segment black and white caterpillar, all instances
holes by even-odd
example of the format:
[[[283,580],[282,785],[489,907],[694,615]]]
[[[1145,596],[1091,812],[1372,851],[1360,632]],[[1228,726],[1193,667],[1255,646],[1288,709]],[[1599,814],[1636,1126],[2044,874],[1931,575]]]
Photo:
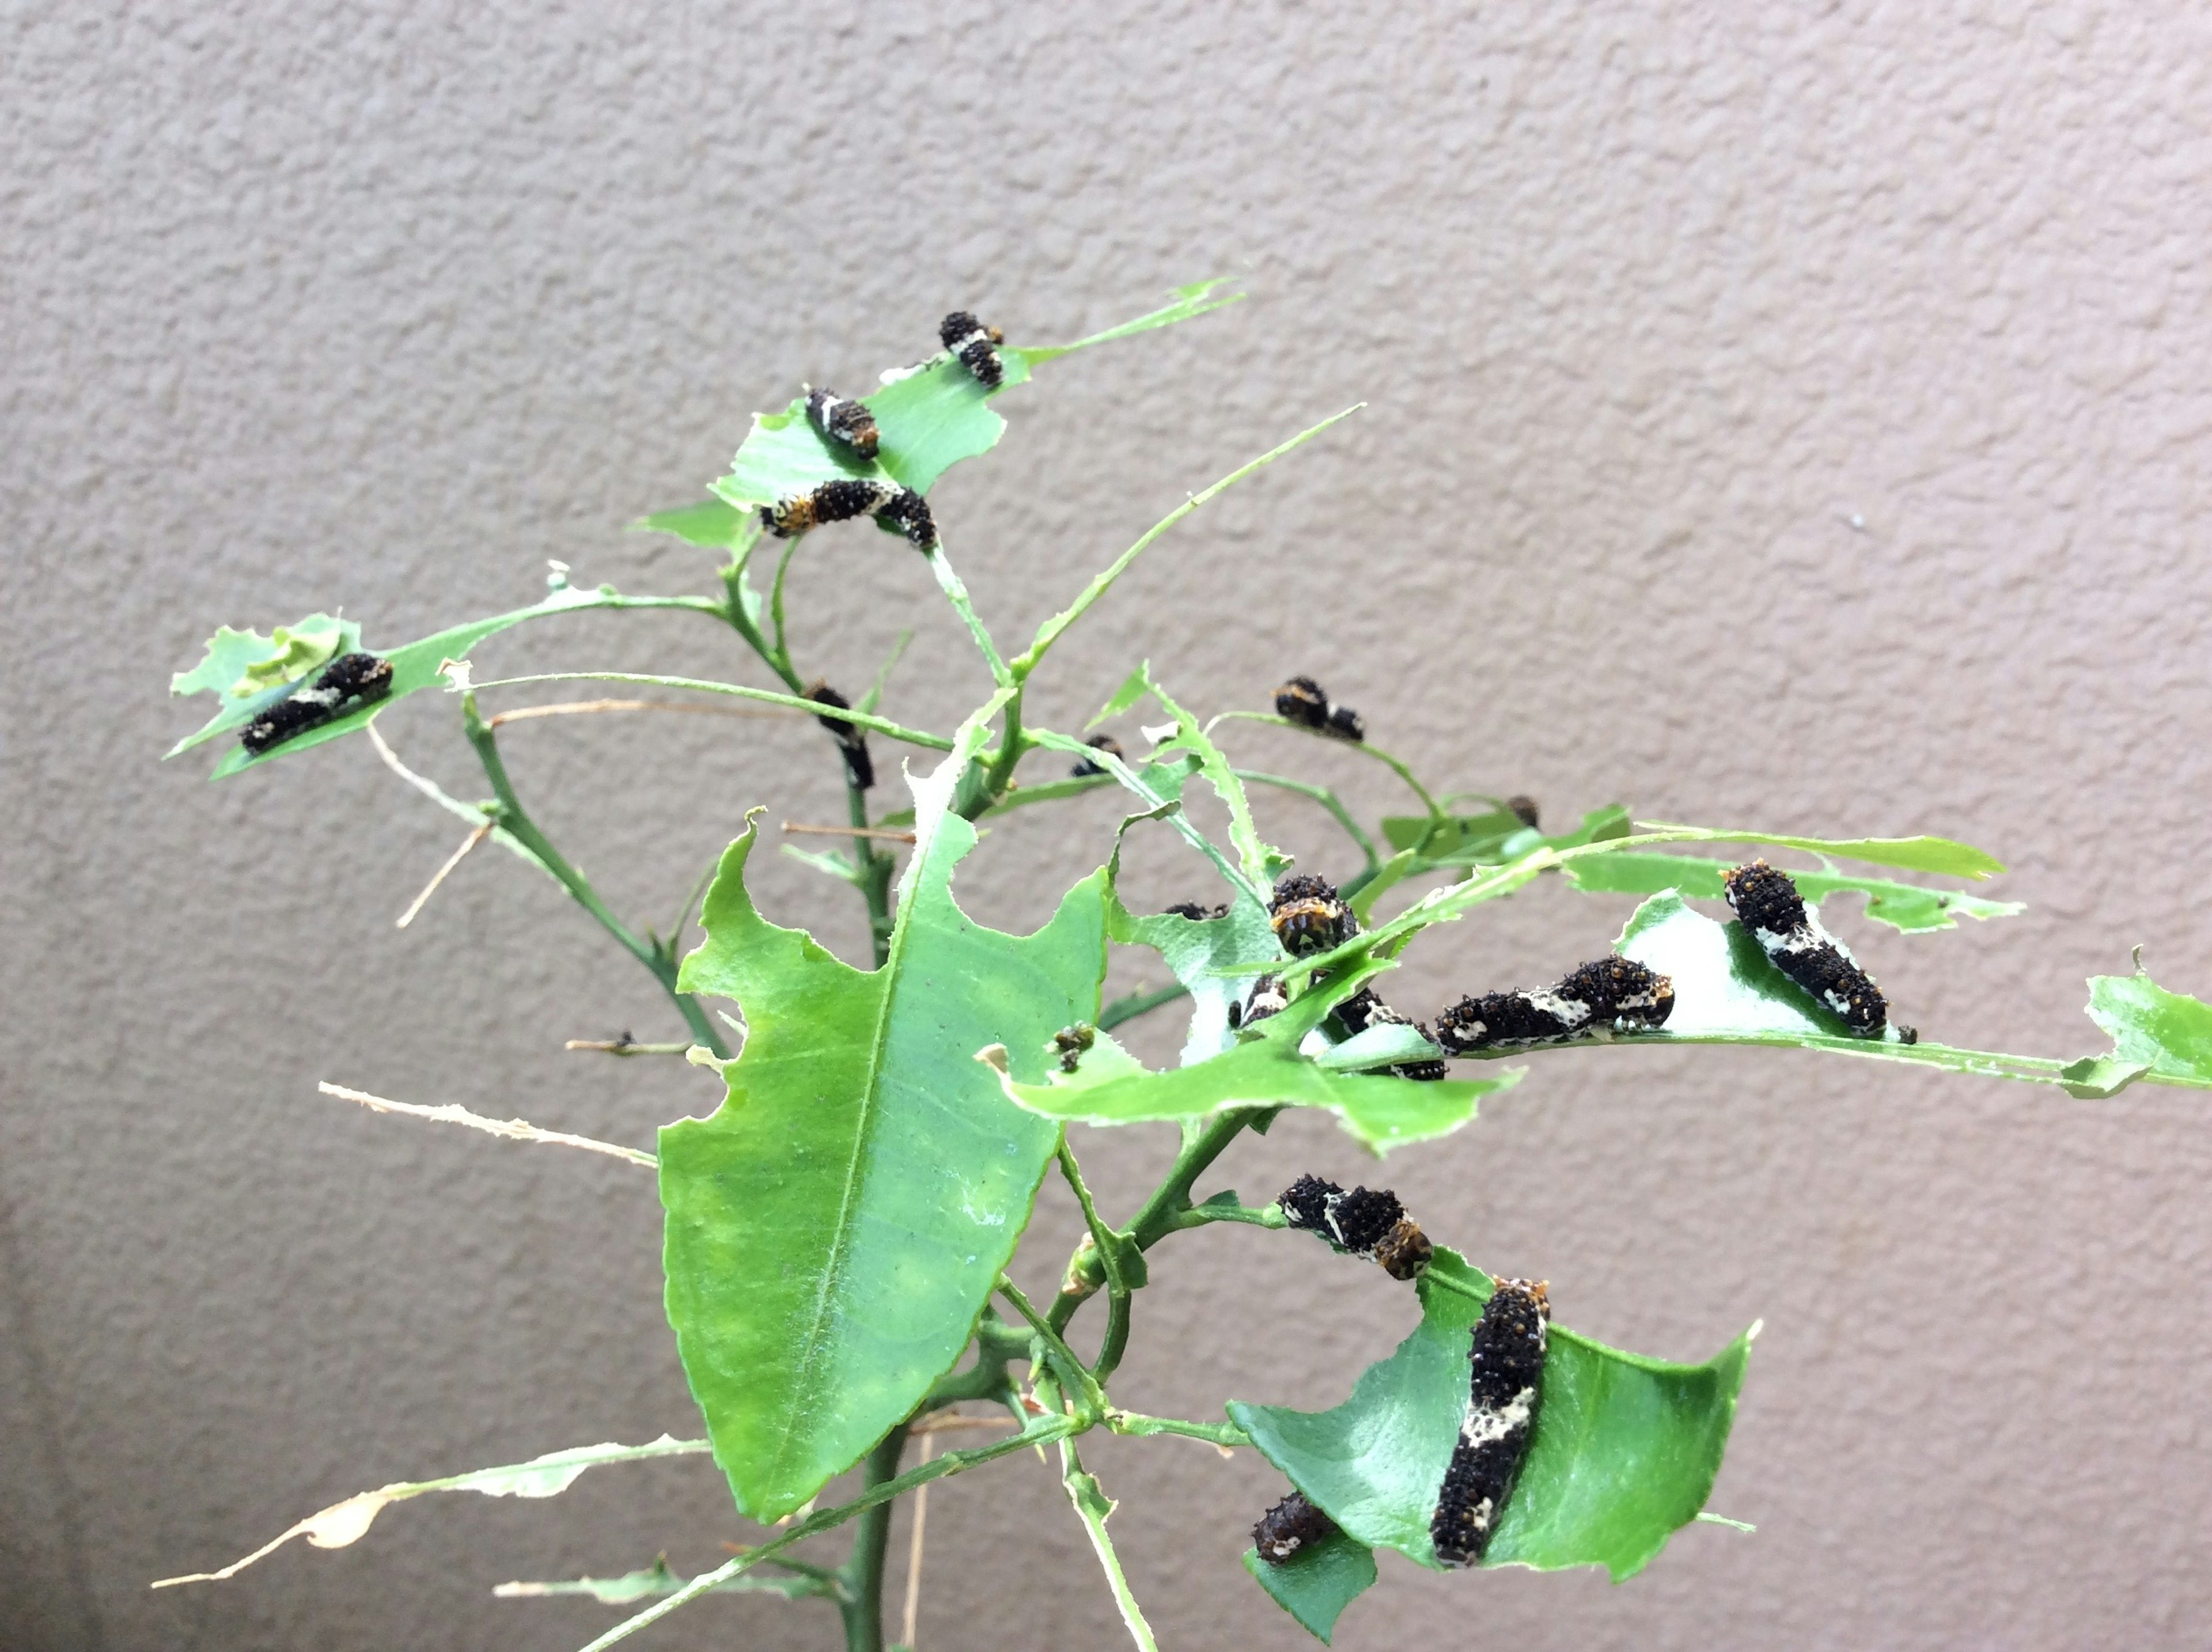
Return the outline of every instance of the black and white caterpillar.
[[[1672,979],[1631,959],[1612,957],[1581,965],[1553,987],[1529,992],[1510,992],[1465,997],[1437,1015],[1434,1036],[1449,1054],[1460,1055],[1483,1050],[1540,1044],[1613,1031],[1647,1029],[1663,1025],[1674,1005]]]
[[[1266,974],[1256,978],[1243,1003],[1232,1002],[1228,1008],[1228,1023],[1232,1029],[1249,1028],[1284,1010],[1289,1002],[1278,975]],[[1192,915],[1186,910],[1182,915]]]
[[[1278,714],[1288,720],[1316,731],[1354,742],[1364,741],[1364,722],[1352,708],[1330,701],[1322,688],[1311,677],[1301,676],[1291,678],[1275,690],[1274,701]]]
[[[1358,932],[1358,921],[1333,884],[1316,876],[1296,873],[1278,882],[1273,890],[1269,916],[1275,935],[1291,955],[1327,951]]]
[[[1542,1282],[1496,1278],[1495,1289],[1471,1335],[1470,1392],[1460,1432],[1431,1519],[1431,1535],[1437,1558],[1448,1568],[1480,1562],[1504,1509],[1526,1457],[1540,1400],[1549,1313],[1547,1287]]]
[[[848,719],[828,714],[818,714],[816,720],[838,740],[850,783],[854,788],[866,790],[876,783],[872,759],[866,745],[865,732]],[[851,702],[822,680],[817,680],[805,690],[805,698],[836,710],[851,710]]]
[[[1375,1024],[1414,1025],[1424,1037],[1434,1038],[1426,1023],[1415,1023],[1379,999],[1370,987],[1364,987],[1337,1005],[1332,1013],[1347,1036],[1354,1036]],[[1446,1078],[1446,1063],[1438,1058],[1393,1064],[1385,1070],[1389,1073],[1410,1079],[1431,1082]]]
[[[1337,1184],[1303,1175],[1282,1194],[1278,1201],[1290,1227],[1316,1233],[1338,1251],[1375,1260],[1395,1278],[1410,1281],[1430,1264],[1434,1248],[1392,1191],[1356,1187],[1347,1193]]]
[[[1207,907],[1195,902],[1182,902],[1173,904],[1164,909],[1162,915],[1176,915],[1192,921],[1205,921],[1225,916],[1230,909],[1226,902]]]
[[[272,705],[243,726],[240,739],[246,752],[258,756],[290,738],[387,695],[394,672],[387,659],[358,651],[339,655],[325,665],[313,682]]]
[[[823,483],[806,494],[792,496],[760,509],[763,523],[776,538],[791,538],[820,525],[869,515],[880,525],[903,532],[911,543],[926,552],[936,549],[937,536],[927,503],[919,493],[882,480],[847,478]]]
[[[806,408],[810,422],[826,441],[848,449],[860,459],[872,461],[878,457],[880,436],[873,415],[864,404],[839,397],[834,391],[806,386]]]
[[[1781,973],[1842,1017],[1852,1036],[1880,1038],[1887,1023],[1887,1000],[1881,990],[1808,908],[1789,875],[1759,859],[1723,874],[1726,900],[1743,925]]]
[[[984,326],[971,312],[955,312],[945,316],[940,326],[940,342],[985,389],[996,389],[1003,382],[1003,366],[994,348],[1005,341],[1001,330]]]
[[[1271,1565],[1283,1565],[1303,1549],[1309,1549],[1327,1540],[1340,1530],[1333,1521],[1302,1493],[1295,1490],[1267,1510],[1251,1530],[1259,1558]]]
[[[1124,757],[1126,754],[1120,743],[1111,736],[1101,733],[1091,737],[1085,744],[1092,750],[1105,752],[1116,758]],[[1093,759],[1085,758],[1079,761],[1071,770],[1071,778],[1087,778],[1103,774],[1109,772]]]

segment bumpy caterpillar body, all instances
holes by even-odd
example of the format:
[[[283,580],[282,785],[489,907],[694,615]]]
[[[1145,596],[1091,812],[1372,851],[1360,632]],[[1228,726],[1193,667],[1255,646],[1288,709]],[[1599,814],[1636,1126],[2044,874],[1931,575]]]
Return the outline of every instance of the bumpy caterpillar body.
[[[1163,915],[1176,915],[1194,921],[1205,921],[1225,916],[1230,909],[1226,902],[1207,907],[1194,902],[1183,902],[1173,904],[1164,909]]]
[[[791,538],[823,525],[870,515],[881,525],[904,532],[912,544],[926,551],[934,549],[938,538],[927,502],[918,493],[884,481],[847,477],[822,483],[806,494],[788,497],[760,510],[763,523],[776,538]]]
[[[864,790],[872,787],[875,778],[864,732],[847,719],[820,714],[816,720],[838,740],[851,786]],[[850,701],[823,681],[817,680],[805,690],[805,698],[836,710],[851,710]]]
[[[1506,799],[1506,807],[1527,829],[1536,829],[1540,828],[1540,806],[1535,799],[1523,794],[1517,794]]]
[[[1277,689],[1273,699],[1278,714],[1289,720],[1316,731],[1354,742],[1364,741],[1364,722],[1352,708],[1330,701],[1322,688],[1309,676],[1291,677]]]
[[[1120,743],[1110,735],[1098,734],[1091,737],[1085,744],[1093,750],[1106,752],[1117,759],[1126,755]],[[1071,770],[1071,778],[1087,778],[1103,774],[1109,772],[1092,759],[1085,758],[1079,761]]]
[[[325,665],[313,681],[264,710],[240,729],[241,745],[251,754],[258,756],[295,736],[322,726],[360,707],[383,698],[390,692],[393,669],[386,659],[358,650],[337,656]]]
[[[1054,1034],[1053,1042],[1062,1071],[1070,1074],[1078,1071],[1081,1056],[1094,1046],[1097,1030],[1088,1023],[1076,1023],[1062,1029]]]
[[[1869,1039],[1881,1036],[1887,1023],[1887,999],[1878,987],[1805,904],[1790,877],[1759,859],[1723,875],[1726,898],[1746,929],[1784,975],[1843,1018],[1850,1035]]]
[[[1418,1276],[1431,1261],[1434,1247],[1407,1214],[1394,1192],[1356,1187],[1348,1193],[1334,1183],[1304,1175],[1285,1190],[1278,1201],[1290,1226],[1317,1234],[1338,1251],[1374,1260],[1395,1278],[1407,1281]]]
[[[873,415],[863,403],[838,397],[835,391],[807,386],[806,411],[811,423],[828,442],[849,449],[858,458],[872,461],[878,457],[880,436]]]
[[[1332,1013],[1348,1036],[1355,1036],[1376,1024],[1414,1025],[1424,1037],[1434,1038],[1426,1023],[1415,1023],[1379,999],[1370,987],[1364,987],[1337,1005]],[[1414,1080],[1434,1081],[1446,1078],[1446,1063],[1438,1058],[1393,1064],[1384,1070],[1394,1075]]]
[[[994,347],[1004,343],[1003,331],[984,326],[971,312],[955,312],[946,315],[940,325],[940,342],[984,387],[995,390],[1003,381],[1003,367]]]
[[[1528,1451],[1540,1399],[1550,1309],[1545,1284],[1500,1278],[1471,1336],[1470,1394],[1457,1444],[1444,1478],[1431,1521],[1431,1538],[1437,1559],[1448,1567],[1465,1566],[1480,1560],[1510,1496]]]
[[[1333,884],[1316,876],[1299,874],[1285,878],[1274,886],[1270,908],[1271,922],[1279,941],[1293,955],[1328,951],[1358,932],[1358,923]]]
[[[1271,1565],[1282,1565],[1303,1549],[1310,1549],[1335,1534],[1339,1528],[1328,1516],[1296,1490],[1267,1510],[1251,1531],[1259,1558]]]
[[[1256,978],[1248,995],[1241,1003],[1232,1002],[1228,1009],[1228,1022],[1232,1029],[1250,1027],[1288,1007],[1287,996],[1277,975],[1267,974]]]
[[[1438,1014],[1434,1036],[1449,1054],[1560,1041],[1617,1029],[1646,1029],[1663,1025],[1672,1010],[1674,998],[1672,979],[1631,959],[1612,957],[1581,965],[1553,987],[1527,992],[1498,993],[1463,998]]]

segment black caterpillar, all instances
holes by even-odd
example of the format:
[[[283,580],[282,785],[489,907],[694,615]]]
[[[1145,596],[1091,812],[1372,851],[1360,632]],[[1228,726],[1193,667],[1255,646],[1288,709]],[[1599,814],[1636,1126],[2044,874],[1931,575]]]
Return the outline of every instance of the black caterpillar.
[[[1535,799],[1524,794],[1517,794],[1506,799],[1506,808],[1528,829],[1540,829],[1540,806]]]
[[[1339,896],[1336,887],[1317,876],[1300,874],[1285,878],[1274,886],[1270,908],[1271,922],[1278,939],[1292,956],[1328,951],[1358,932],[1358,920]]]
[[[838,397],[834,391],[807,386],[806,411],[810,421],[825,440],[850,449],[859,459],[875,460],[879,448],[879,431],[871,410],[864,404]]]
[[[1275,691],[1274,701],[1278,715],[1310,729],[1354,742],[1364,741],[1364,724],[1356,710],[1330,701],[1319,683],[1307,676],[1292,677]]]
[[[927,501],[916,492],[882,480],[847,478],[823,483],[807,494],[792,496],[760,509],[763,524],[777,538],[790,538],[826,524],[871,515],[882,525],[902,531],[918,548],[927,551],[935,549],[937,536]]]
[[[994,347],[1005,342],[1001,330],[984,326],[973,313],[956,311],[945,316],[940,326],[940,342],[986,389],[996,389],[1003,382],[1003,367]]]
[[[1312,1548],[1335,1534],[1339,1529],[1328,1516],[1295,1490],[1265,1513],[1251,1531],[1260,1558],[1272,1565],[1284,1564],[1303,1548]]]
[[[1241,1005],[1232,1001],[1228,1011],[1228,1022],[1232,1029],[1249,1028],[1286,1008],[1288,1000],[1278,975],[1267,973],[1256,978],[1249,993]]]
[[[1109,735],[1099,734],[1091,737],[1085,744],[1092,749],[1108,753],[1117,759],[1126,755],[1119,742]],[[1072,778],[1087,778],[1107,774],[1107,770],[1092,759],[1085,758],[1076,762],[1071,772]]]
[[[1205,921],[1225,916],[1230,909],[1227,903],[1220,903],[1209,908],[1194,902],[1182,902],[1164,908],[1162,915],[1175,915],[1194,921]]]
[[[1646,1029],[1663,1025],[1671,1011],[1674,999],[1672,979],[1631,959],[1612,957],[1581,965],[1553,987],[1531,992],[1499,993],[1465,997],[1438,1014],[1435,1038],[1449,1055],[1554,1042],[1615,1029]]]
[[[1473,1331],[1470,1349],[1470,1394],[1460,1433],[1432,1516],[1431,1535],[1437,1559],[1448,1567],[1462,1567],[1481,1559],[1525,1460],[1540,1400],[1549,1311],[1546,1284],[1497,1278],[1494,1291]]]
[[[1337,1184],[1303,1175],[1278,1200],[1290,1226],[1318,1234],[1335,1250],[1373,1260],[1395,1278],[1407,1281],[1417,1277],[1430,1263],[1434,1248],[1392,1191],[1357,1187],[1347,1193]]]
[[[1062,1029],[1054,1034],[1053,1042],[1062,1072],[1071,1073],[1077,1072],[1081,1056],[1094,1046],[1097,1035],[1096,1028],[1088,1023],[1076,1023]]]
[[[1332,1013],[1348,1036],[1355,1036],[1376,1024],[1413,1024],[1423,1036],[1434,1038],[1426,1023],[1415,1023],[1380,999],[1370,987],[1364,987],[1336,1005]],[[1446,1077],[1447,1068],[1443,1060],[1431,1059],[1394,1064],[1386,1069],[1389,1072],[1406,1078],[1424,1081],[1441,1080]]]
[[[851,786],[864,791],[876,783],[872,759],[866,743],[865,732],[847,719],[820,714],[816,719],[839,743]],[[821,679],[805,689],[805,699],[839,710],[851,710],[850,701]]]
[[[1879,1038],[1887,1025],[1887,999],[1877,986],[1807,907],[1790,876],[1759,859],[1723,874],[1725,898],[1744,926],[1782,974],[1842,1017],[1852,1036]]]
[[[387,659],[358,651],[338,655],[324,666],[311,685],[301,687],[245,724],[240,733],[241,744],[248,753],[257,756],[298,734],[322,726],[360,707],[380,699],[389,694],[394,671]]]

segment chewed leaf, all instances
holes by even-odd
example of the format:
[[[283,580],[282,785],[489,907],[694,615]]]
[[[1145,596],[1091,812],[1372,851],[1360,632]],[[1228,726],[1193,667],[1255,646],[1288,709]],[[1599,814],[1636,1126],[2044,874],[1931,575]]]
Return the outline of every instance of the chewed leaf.
[[[980,745],[992,703],[962,727],[953,754],[915,787],[916,844],[902,884],[887,962],[872,972],[843,964],[804,932],[769,923],[745,888],[752,829],[730,847],[702,911],[708,940],[683,963],[679,988],[737,999],[750,1029],[742,1054],[724,1069],[727,1099],[710,1118],[682,1121],[660,1133],[668,1311],[685,1371],[740,1511],[766,1521],[791,1513],[868,1450],[956,1361],[1022,1231],[1059,1136],[1054,1126],[1010,1105],[975,1051],[1000,1043],[1022,1078],[1042,1078],[1056,1029],[1097,1020],[1106,950],[1102,870],[1078,883],[1042,929],[1021,938],[975,924],[955,903],[949,882],[977,834],[950,805],[957,783]]]
[[[1735,829],[1699,828],[1638,822],[1638,831],[1664,831],[1676,835],[1680,841],[1769,844],[1901,869],[1973,879],[1984,879],[2007,870],[2002,863],[1978,848],[1944,838],[1924,835],[1904,838],[1824,839]]]
[[[1005,421],[988,404],[1000,394],[1029,380],[1032,366],[1092,344],[1200,315],[1233,299],[1206,300],[1206,294],[1220,282],[1180,289],[1177,303],[1067,346],[1001,349],[1002,383],[988,390],[951,356],[939,355],[860,398],[874,416],[879,433],[878,458],[872,464],[823,440],[808,422],[803,399],[794,399],[783,411],[760,415],[714,492],[730,507],[749,512],[843,477],[876,477],[926,494],[950,466],[989,451],[1004,434]]]
[[[1984,920],[2018,914],[2026,908],[2021,902],[1993,901],[1966,894],[1874,878],[1791,869],[1790,876],[1802,895],[1815,902],[1838,891],[1863,892],[1867,896],[1866,916],[1907,933],[1953,929],[1959,916]],[[1630,851],[1571,860],[1562,868],[1571,882],[1586,891],[1650,895],[1674,888],[1686,898],[1723,899],[1723,874],[1738,862],[1711,858]]]
[[[1632,914],[1618,942],[1618,952],[1673,979],[1675,1002],[1663,1029],[1635,1035],[1639,1041],[1756,1032],[1844,1036],[1844,1023],[1833,1011],[1780,972],[1739,922],[1718,923],[1691,909],[1673,890],[1649,898]]]
[[[448,658],[460,659],[483,639],[532,618],[587,608],[616,605],[622,600],[611,586],[588,592],[563,587],[532,606],[441,631],[422,640],[389,650],[376,649],[393,667],[390,689],[383,697],[287,739],[256,757],[240,746],[228,752],[212,771],[211,778],[223,778],[259,763],[274,761],[354,732],[404,695],[441,683],[439,666]],[[165,756],[172,756],[241,727],[292,690],[289,683],[283,683],[243,699],[227,696],[223,709],[198,731],[177,744]]]
[[[1602,1564],[1617,1582],[1642,1570],[1702,1509],[1721,1462],[1745,1370],[1751,1332],[1703,1364],[1680,1365],[1616,1351],[1553,1325],[1535,1428],[1523,1469],[1482,1563],[1548,1569]],[[1232,1400],[1227,1412],[1261,1450],[1356,1542],[1395,1548],[1421,1565],[1437,1566],[1429,1526],[1468,1400],[1469,1332],[1492,1287],[1488,1276],[1441,1247],[1419,1285],[1424,1321],[1391,1357],[1367,1369],[1344,1404],[1317,1414]]]
[[[468,1491],[495,1497],[549,1497],[566,1491],[587,1469],[605,1463],[707,1452],[708,1441],[678,1441],[665,1435],[647,1445],[630,1447],[611,1442],[555,1452],[520,1463],[418,1483],[398,1483],[355,1496],[306,1517],[260,1548],[216,1571],[159,1579],[153,1588],[229,1578],[295,1537],[305,1537],[313,1546],[331,1548],[349,1546],[364,1534],[384,1507],[434,1491]]]
[[[625,1605],[674,1593],[688,1582],[671,1570],[664,1555],[651,1567],[612,1577],[588,1577],[555,1582],[511,1582],[497,1585],[492,1592],[496,1599],[587,1597],[606,1605]],[[776,1577],[746,1572],[712,1585],[708,1593],[767,1593],[793,1600],[835,1594],[837,1587],[833,1579],[805,1575]]]
[[[1334,1629],[1344,1608],[1377,1579],[1372,1549],[1339,1531],[1278,1564],[1261,1560],[1255,1548],[1246,1551],[1243,1564],[1268,1594],[1323,1644],[1331,1644]]]
[[[631,525],[634,530],[667,533],[702,549],[738,550],[758,538],[763,530],[757,512],[740,508],[722,500],[714,500],[651,514]]]
[[[1390,817],[1382,822],[1384,835],[1395,851],[1419,850],[1419,871],[1431,866],[1502,865],[1540,847],[1565,848],[1626,836],[1631,829],[1629,812],[1624,805],[1613,805],[1587,812],[1577,829],[1550,836],[1528,825],[1517,816],[1504,809],[1474,817],[1447,817],[1439,821],[1425,817]]]
[[[2212,1006],[2196,998],[2169,992],[2141,971],[2132,975],[2091,977],[2088,1014],[2114,1040],[2114,1056],[2164,1077],[2203,1082],[2212,1081]]]
[[[303,678],[336,655],[359,647],[359,623],[317,612],[289,626],[276,626],[270,636],[223,626],[210,639],[203,661],[190,671],[173,675],[170,692],[175,695],[213,691],[229,699],[246,700]]]

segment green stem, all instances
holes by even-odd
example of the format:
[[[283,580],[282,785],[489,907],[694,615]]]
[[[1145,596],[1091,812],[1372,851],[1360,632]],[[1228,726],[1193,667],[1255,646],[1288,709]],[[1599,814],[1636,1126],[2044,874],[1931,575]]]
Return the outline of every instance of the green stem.
[[[1169,1231],[1180,1231],[1224,1222],[1242,1224],[1274,1229],[1286,1228],[1287,1222],[1278,1205],[1257,1208],[1239,1204],[1217,1204],[1211,1201],[1187,1209],[1174,1218]]]
[[[1366,872],[1370,877],[1382,865],[1371,839],[1356,822],[1335,793],[1330,789],[1285,777],[1256,771],[1231,769],[1240,780],[1261,784],[1303,795],[1322,805],[1333,816],[1361,851],[1366,861]]]
[[[1249,1446],[1252,1442],[1244,1431],[1230,1424],[1211,1424],[1125,1412],[1110,1412],[1104,1421],[1112,1432],[1134,1436],[1171,1435],[1194,1438],[1229,1448]]]
[[[1096,1024],[1100,1030],[1106,1030],[1147,1013],[1151,1011],[1188,996],[1188,989],[1179,983],[1146,992],[1132,993],[1103,1006]]]
[[[1444,818],[1445,812],[1436,799],[1403,761],[1367,742],[1348,740],[1323,733],[1273,714],[1234,710],[1218,714],[1206,726],[1208,732],[1223,720],[1247,720],[1286,728],[1314,736],[1363,755],[1389,768],[1420,799],[1425,813],[1433,820]]]
[[[1112,1230],[1101,1217],[1063,1130],[1056,1157],[1063,1174],[1078,1199],[1103,1272],[1109,1296],[1109,1320],[1099,1354],[1091,1370],[1101,1386],[1109,1379],[1125,1353],[1130,1327],[1132,1291],[1142,1280],[1131,1278],[1124,1252],[1131,1244],[1127,1237]]]
[[[613,1627],[583,1649],[581,1652],[603,1652],[682,1606],[774,1557],[781,1551],[847,1521],[868,1509],[889,1502],[918,1486],[1021,1450],[1056,1442],[1094,1426],[1094,1423],[1063,1415],[1033,1418],[1020,1432],[976,1448],[946,1453],[868,1490],[852,1501],[794,1522],[774,1540],[693,1579],[673,1594]]]
[[[973,606],[966,587],[945,556],[941,544],[927,554],[927,561],[940,588],[965,624],[987,663],[995,684],[1002,688],[1014,686],[1018,679],[996,647]]]
[[[1006,1274],[1000,1273],[997,1289],[1014,1306],[1042,1344],[1047,1363],[1055,1368],[1060,1379],[1082,1396],[1093,1420],[1108,1408],[1103,1391],[1060,1334],[1059,1327],[1038,1310]]]
[[[1139,1652],[1158,1652],[1157,1643],[1127,1582],[1105,1527],[1115,1505],[1106,1497],[1096,1477],[1085,1471],[1072,1438],[1060,1442],[1064,1485],[1071,1502],[1085,1526],[1127,1628]]]
[[[894,1503],[888,1499],[864,1508],[855,1520],[852,1550],[836,1575],[842,1591],[838,1600],[846,1632],[848,1652],[881,1652],[884,1645],[881,1620],[882,1586]],[[865,1491],[895,1482],[908,1432],[904,1424],[894,1428],[865,1460],[862,1479]]]
[[[795,694],[784,694],[710,680],[653,674],[617,672],[556,672],[506,678],[476,683],[476,689],[549,682],[586,681],[623,682],[719,694],[804,712],[810,715],[821,715],[821,704]],[[950,751],[954,743],[947,738],[910,728],[859,710],[838,712],[839,720],[930,750]]]
[[[772,582],[769,608],[773,633],[774,654],[767,661],[795,686],[797,674],[791,660],[786,630],[784,596],[787,571],[804,536],[795,536],[787,542],[780,556]]]
[[[717,1056],[726,1058],[729,1051],[698,999],[677,989],[677,961],[664,948],[640,938],[605,905],[583,874],[563,857],[525,811],[506,772],[494,730],[480,717],[473,692],[463,696],[464,727],[498,799],[495,809],[501,826],[530,851],[595,920],[649,970],[665,990],[696,1039]]]

